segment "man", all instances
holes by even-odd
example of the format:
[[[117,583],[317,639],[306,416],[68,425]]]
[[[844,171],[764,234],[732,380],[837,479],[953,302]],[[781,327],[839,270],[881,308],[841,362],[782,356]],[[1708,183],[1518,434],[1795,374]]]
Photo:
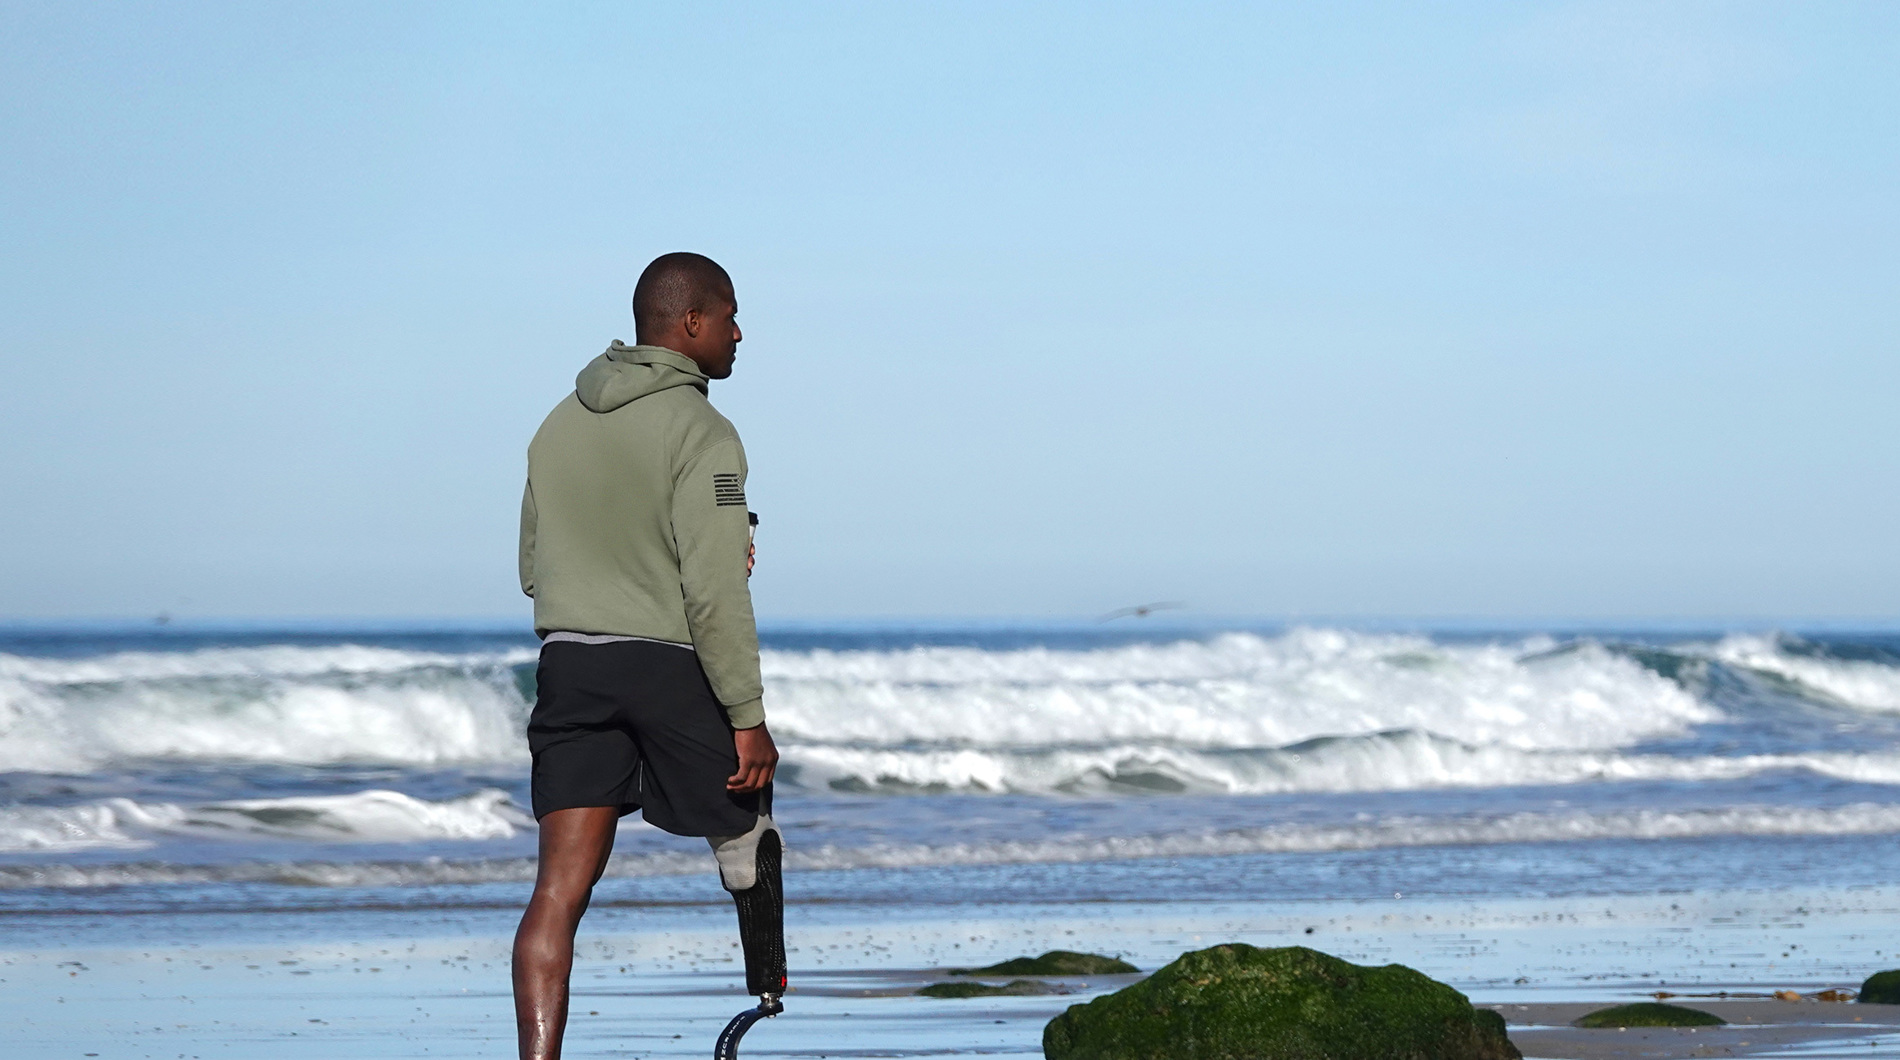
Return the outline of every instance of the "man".
[[[520,574],[542,644],[536,704],[529,722],[533,811],[540,824],[538,876],[514,944],[513,980],[522,1060],[556,1060],[562,1048],[575,931],[611,853],[618,818],[639,808],[648,822],[674,834],[707,837],[738,908],[750,990],[774,1013],[784,984],[778,835],[769,812],[777,752],[764,721],[756,628],[747,584],[751,563],[745,456],[735,429],[706,400],[707,381],[729,377],[741,336],[732,281],[721,267],[702,255],[675,252],[655,259],[640,276],[633,297],[637,346],[615,342],[578,375],[576,389],[551,412],[531,442],[521,519]]]

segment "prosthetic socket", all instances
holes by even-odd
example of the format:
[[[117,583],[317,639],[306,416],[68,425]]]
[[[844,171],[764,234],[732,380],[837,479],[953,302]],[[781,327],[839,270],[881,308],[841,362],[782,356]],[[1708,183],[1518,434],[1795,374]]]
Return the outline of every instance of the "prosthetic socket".
[[[741,945],[746,966],[747,992],[773,1002],[784,992],[786,984],[786,955],[783,930],[782,857],[782,838],[769,814],[761,814],[752,830],[740,836],[707,837],[717,860],[723,886],[733,895],[737,910]]]

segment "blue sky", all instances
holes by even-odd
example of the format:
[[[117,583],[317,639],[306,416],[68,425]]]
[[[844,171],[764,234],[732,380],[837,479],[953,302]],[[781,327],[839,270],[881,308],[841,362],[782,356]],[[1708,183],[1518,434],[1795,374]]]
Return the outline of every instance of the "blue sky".
[[[1876,619],[1900,618],[1900,366],[1900,7],[1882,4],[848,5],[8,5],[0,50],[0,227],[6,301],[0,320],[0,616],[521,617],[512,556],[525,441],[586,360],[631,331],[626,299],[644,262],[675,248],[711,253],[735,274],[746,335],[736,374],[712,393],[746,438],[762,535],[756,599],[767,618],[1085,616],[1148,599],[1185,600],[1200,612],[1270,617]]]

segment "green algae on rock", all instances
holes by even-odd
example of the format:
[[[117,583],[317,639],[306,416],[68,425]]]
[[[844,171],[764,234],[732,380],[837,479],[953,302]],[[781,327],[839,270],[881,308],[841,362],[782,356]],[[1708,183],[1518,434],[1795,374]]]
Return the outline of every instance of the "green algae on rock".
[[[1900,1004],[1900,969],[1877,972],[1868,978],[1861,986],[1857,1001],[1863,1003]]]
[[[1506,1036],[1503,1018],[1493,1011],[1476,1009],[1456,990],[1405,966],[1364,967],[1303,947],[1264,949],[1236,943],[1186,953],[1142,982],[1066,1010],[1045,1027],[1043,1042],[1046,1060],[1520,1060],[1521,1055]]]
[[[1574,1021],[1573,1025],[1580,1028],[1680,1027],[1721,1026],[1727,1022],[1716,1016],[1701,1010],[1655,1002],[1644,1002],[1612,1007],[1590,1013]]]
[[[988,996],[1013,996],[1046,994],[1054,992],[1054,988],[1044,983],[1022,979],[1017,979],[1003,985],[996,985],[977,982],[941,982],[922,987],[916,993],[922,996],[941,998],[962,998]]]
[[[1070,951],[1054,950],[1033,958],[1019,957],[981,968],[952,970],[951,975],[1028,975],[1053,976],[1122,974],[1139,972],[1138,967],[1113,957]]]

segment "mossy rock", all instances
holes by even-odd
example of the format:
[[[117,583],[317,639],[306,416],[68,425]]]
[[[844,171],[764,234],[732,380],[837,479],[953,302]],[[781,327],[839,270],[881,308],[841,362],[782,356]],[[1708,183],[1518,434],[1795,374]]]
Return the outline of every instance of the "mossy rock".
[[[1582,1028],[1676,1027],[1725,1026],[1725,1020],[1701,1010],[1655,1002],[1645,1002],[1612,1007],[1590,1013],[1574,1021],[1573,1025]]]
[[[1858,1001],[1863,1003],[1900,1004],[1900,970],[1888,970],[1873,974],[1863,983],[1858,994]]]
[[[1030,980],[1018,979],[1002,985],[996,985],[978,982],[944,982],[927,985],[917,991],[918,995],[939,998],[963,998],[989,996],[1015,996],[1047,994],[1053,992],[1053,988],[1046,984]]]
[[[1139,972],[1138,968],[1117,958],[1101,955],[1057,950],[1048,952],[1036,957],[1019,957],[981,968],[953,970],[952,975],[1028,975],[1051,976],[1123,974]]]
[[[1142,982],[1066,1010],[1045,1027],[1043,1045],[1047,1060],[1521,1060],[1497,1012],[1477,1009],[1458,991],[1404,966],[1364,967],[1303,947],[1265,949],[1230,943],[1184,954]]]

